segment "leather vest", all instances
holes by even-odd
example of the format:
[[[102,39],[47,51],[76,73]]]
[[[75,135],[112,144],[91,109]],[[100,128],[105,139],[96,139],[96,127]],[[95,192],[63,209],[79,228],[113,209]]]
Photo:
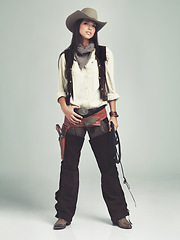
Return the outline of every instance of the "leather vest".
[[[107,95],[106,88],[108,91],[108,87],[107,85],[105,68],[106,54],[106,47],[104,46],[99,46],[99,51],[96,50],[95,54],[98,66],[99,72],[99,86],[100,96],[103,101],[107,101]],[[66,66],[65,75],[66,79],[67,77],[68,82],[66,96],[66,102],[68,106],[70,103],[70,97],[72,96],[73,99],[73,85],[72,72],[73,58],[74,57],[70,56],[71,52],[69,48],[62,53],[65,53]],[[72,61],[69,61],[69,59],[72,59]]]

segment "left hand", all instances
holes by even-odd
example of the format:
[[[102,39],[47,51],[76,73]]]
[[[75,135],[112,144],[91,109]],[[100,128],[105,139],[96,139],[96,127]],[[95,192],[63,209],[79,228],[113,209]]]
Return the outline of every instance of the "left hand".
[[[118,124],[117,117],[111,117],[109,121],[109,131],[111,131],[110,121],[111,122],[112,121],[114,125],[114,130],[116,131],[118,127]]]

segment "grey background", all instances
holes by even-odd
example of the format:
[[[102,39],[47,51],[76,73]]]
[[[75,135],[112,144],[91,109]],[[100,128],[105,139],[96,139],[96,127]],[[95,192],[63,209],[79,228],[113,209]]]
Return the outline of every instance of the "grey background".
[[[27,0],[5,1],[0,0],[1,47],[0,62],[1,69],[0,73],[1,91],[0,95],[1,109],[1,147],[0,166],[1,209],[10,209],[14,207],[24,210],[37,209],[47,210],[49,215],[53,215],[54,193],[58,187],[59,175],[60,153],[55,127],[55,123],[63,123],[63,116],[55,99],[57,83],[57,62],[59,54],[70,44],[71,34],[66,28],[65,23],[66,17],[76,10],[86,7],[92,7],[97,9],[100,20],[109,22],[99,34],[99,43],[108,46],[114,54],[115,66],[115,81],[117,91],[120,95],[117,108],[119,115],[119,132],[122,144],[122,159],[128,178],[133,187],[137,198],[136,188],[141,182],[149,181],[153,184],[159,181],[174,179],[179,182],[179,140],[180,134],[179,130],[180,114],[179,110],[180,70],[179,66],[180,58],[180,2],[176,0],[118,0],[114,1],[94,0],[84,2],[80,0],[73,1],[47,0]],[[92,191],[98,190],[96,184],[99,174],[94,158],[87,139],[84,146],[80,165],[82,190],[90,182],[93,186]]]

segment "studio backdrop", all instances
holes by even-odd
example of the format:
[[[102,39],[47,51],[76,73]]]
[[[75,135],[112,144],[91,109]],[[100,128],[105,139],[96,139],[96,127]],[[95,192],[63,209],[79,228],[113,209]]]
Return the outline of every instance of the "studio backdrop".
[[[0,5],[1,50],[0,59],[1,69],[0,73],[1,133],[0,173],[2,206],[15,204],[23,206],[37,206],[41,196],[41,205],[49,206],[48,201],[52,201],[54,192],[58,185],[60,158],[60,152],[55,127],[56,123],[62,124],[63,116],[60,107],[56,101],[57,81],[57,65],[59,54],[70,44],[71,34],[65,26],[65,20],[68,15],[78,9],[89,7],[97,9],[100,19],[108,23],[99,34],[99,43],[107,46],[113,51],[115,67],[115,81],[116,89],[120,96],[117,105],[117,110],[119,114],[119,131],[122,147],[122,160],[128,176],[132,181],[139,179],[149,179],[153,181],[160,178],[166,179],[179,178],[179,161],[180,157],[179,148],[180,130],[179,132],[180,112],[179,104],[180,100],[180,70],[179,66],[180,58],[180,2],[176,0],[114,0],[110,1],[102,0],[81,1],[61,0],[19,0],[15,1],[9,0],[1,0]],[[95,160],[87,140],[82,153],[80,166],[82,180],[87,181],[97,177],[97,170]]]

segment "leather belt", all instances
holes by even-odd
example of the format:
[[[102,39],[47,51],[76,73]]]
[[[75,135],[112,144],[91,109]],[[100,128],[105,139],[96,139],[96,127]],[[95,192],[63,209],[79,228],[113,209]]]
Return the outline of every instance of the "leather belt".
[[[78,114],[85,118],[90,116],[100,111],[104,108],[105,108],[105,105],[102,106],[98,108],[96,108],[88,109],[84,107],[80,108],[75,108],[74,111]]]
[[[72,124],[65,116],[64,125],[66,125],[68,127],[81,127],[85,126],[83,127],[99,126],[101,125],[101,121],[105,119],[107,117],[107,113],[105,108],[103,108],[103,109],[93,114],[88,117],[84,117],[81,121],[81,122],[77,124]]]
[[[88,127],[99,126],[101,125],[101,121],[105,119],[107,116],[106,110],[104,106],[103,109],[95,113],[88,117],[84,117],[81,121],[81,123],[75,124],[73,124],[65,117],[64,123],[62,127],[62,133],[64,137],[59,140],[61,148],[61,155],[62,161],[64,158],[64,154],[65,144],[66,134],[69,128],[74,127]]]

